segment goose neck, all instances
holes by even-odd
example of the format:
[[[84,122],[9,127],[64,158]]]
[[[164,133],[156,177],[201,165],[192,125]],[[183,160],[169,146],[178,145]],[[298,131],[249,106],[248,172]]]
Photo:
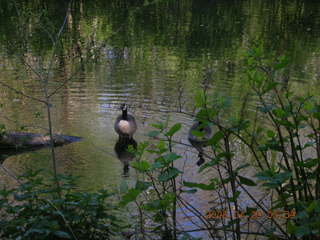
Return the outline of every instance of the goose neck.
[[[127,115],[128,117],[127,113],[127,109],[123,109],[122,112],[122,118],[123,120],[127,120]]]

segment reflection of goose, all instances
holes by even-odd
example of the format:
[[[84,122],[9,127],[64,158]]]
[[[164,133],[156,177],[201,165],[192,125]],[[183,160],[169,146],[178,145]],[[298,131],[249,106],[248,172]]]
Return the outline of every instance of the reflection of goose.
[[[188,139],[192,146],[196,148],[199,153],[198,155],[199,159],[197,163],[198,167],[199,166],[205,162],[204,158],[203,157],[203,147],[207,147],[208,142],[212,136],[212,131],[210,127],[200,120],[194,123],[189,130]]]
[[[132,138],[133,135],[137,129],[137,125],[134,117],[131,115],[127,113],[127,106],[126,104],[122,104],[121,106],[122,114],[118,116],[114,126],[115,130],[119,135],[119,136]]]
[[[132,146],[135,151],[137,148],[137,142],[132,138],[123,137],[119,136],[119,138],[116,144],[115,145],[114,149],[118,158],[123,164],[123,174],[124,176],[128,176],[129,168],[129,162],[134,159],[135,154],[128,149],[130,145]]]

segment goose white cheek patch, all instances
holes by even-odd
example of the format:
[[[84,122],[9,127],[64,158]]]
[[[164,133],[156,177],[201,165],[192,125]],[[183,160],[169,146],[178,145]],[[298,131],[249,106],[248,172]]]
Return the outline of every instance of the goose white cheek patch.
[[[125,120],[121,120],[119,123],[119,130],[120,128],[122,132],[128,134],[130,134],[131,133],[130,126],[129,122]]]

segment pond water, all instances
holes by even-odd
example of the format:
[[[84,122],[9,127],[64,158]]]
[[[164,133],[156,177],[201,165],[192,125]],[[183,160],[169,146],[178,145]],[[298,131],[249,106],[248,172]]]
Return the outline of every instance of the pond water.
[[[122,179],[122,163],[117,159],[114,149],[118,137],[113,128],[115,119],[120,113],[120,103],[127,103],[138,124],[138,130],[134,137],[138,143],[149,138],[145,134],[151,130],[150,123],[165,121],[170,115],[170,125],[179,122],[184,125],[176,140],[187,144],[187,133],[193,119],[176,111],[182,110],[193,113],[195,93],[205,85],[213,91],[235,100],[235,109],[240,103],[241,97],[246,93],[242,61],[245,52],[255,43],[260,43],[265,52],[278,56],[287,55],[291,61],[286,73],[288,84],[294,89],[315,92],[319,91],[320,37],[320,1],[257,0],[165,1],[128,1],[124,0],[104,1],[75,1],[67,17],[50,73],[49,88],[50,94],[62,85],[52,98],[53,127],[55,132],[83,137],[83,141],[56,149],[59,171],[83,176],[78,185],[85,189],[116,188]],[[0,1],[0,81],[34,97],[43,98],[43,92],[40,82],[26,63],[36,70],[46,71],[41,64],[47,65],[52,55],[52,44],[48,32],[57,32],[64,21],[66,9],[65,1],[52,2],[26,1],[16,1],[16,6],[10,1]],[[43,105],[24,97],[1,85],[0,90],[0,123],[5,124],[7,129],[46,133],[47,124],[46,111]],[[4,166],[17,174],[27,168],[51,169],[50,150],[44,149],[9,157],[3,162]],[[184,154],[186,176],[189,180],[204,179],[196,171],[197,154],[191,147],[176,145],[177,151]],[[130,178],[134,178],[134,172],[130,170]]]

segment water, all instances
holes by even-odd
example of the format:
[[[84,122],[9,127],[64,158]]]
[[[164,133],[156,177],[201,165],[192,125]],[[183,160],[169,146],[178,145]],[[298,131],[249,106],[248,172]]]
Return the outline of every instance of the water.
[[[246,80],[243,73],[242,56],[255,40],[261,41],[264,51],[277,56],[284,54],[290,58],[290,65],[284,74],[288,77],[288,84],[294,90],[301,90],[315,92],[319,91],[320,35],[320,1],[266,1],[260,0],[196,1],[133,1],[117,0],[112,2],[98,1],[76,1],[72,7],[72,12],[68,15],[65,29],[54,62],[49,84],[49,92],[54,92],[56,88],[65,83],[52,99],[53,126],[55,132],[83,137],[83,141],[56,149],[59,171],[83,176],[78,185],[84,189],[117,188],[122,180],[122,164],[116,157],[114,147],[118,138],[113,128],[114,122],[120,112],[119,105],[125,102],[129,104],[129,112],[135,116],[138,124],[135,140],[139,142],[148,139],[145,134],[152,129],[149,124],[161,120],[165,120],[170,114],[170,123],[182,122],[183,126],[181,133],[177,136],[177,140],[187,144],[187,133],[193,119],[187,115],[176,113],[180,109],[190,112],[194,111],[194,95],[205,84],[213,91],[235,99],[235,108],[241,105],[241,98],[245,93]],[[17,1],[20,13],[19,18],[11,1],[0,1],[0,81],[5,83],[31,96],[42,98],[43,92],[37,78],[30,69],[21,63],[21,58],[37,70],[41,69],[41,61],[47,63],[51,58],[51,42],[43,26],[50,32],[58,31],[64,19],[66,7],[64,3],[46,3],[38,9],[36,1]],[[7,129],[28,131],[45,133],[47,128],[46,111],[43,105],[17,94],[2,85],[0,89],[1,102],[0,122],[5,124]],[[50,153],[48,149],[37,151],[10,157],[4,161],[4,166],[17,174],[27,168],[42,168],[49,171],[51,167]],[[185,156],[185,162],[180,161],[179,166],[185,166],[185,178],[190,181],[196,180],[205,181],[208,176],[198,174],[196,170],[197,153],[191,148],[183,145],[177,145],[176,150]],[[197,202],[200,207],[206,205],[206,196],[201,203]],[[130,170],[130,178],[134,178],[134,171]],[[45,12],[46,16],[40,16],[40,12]]]

